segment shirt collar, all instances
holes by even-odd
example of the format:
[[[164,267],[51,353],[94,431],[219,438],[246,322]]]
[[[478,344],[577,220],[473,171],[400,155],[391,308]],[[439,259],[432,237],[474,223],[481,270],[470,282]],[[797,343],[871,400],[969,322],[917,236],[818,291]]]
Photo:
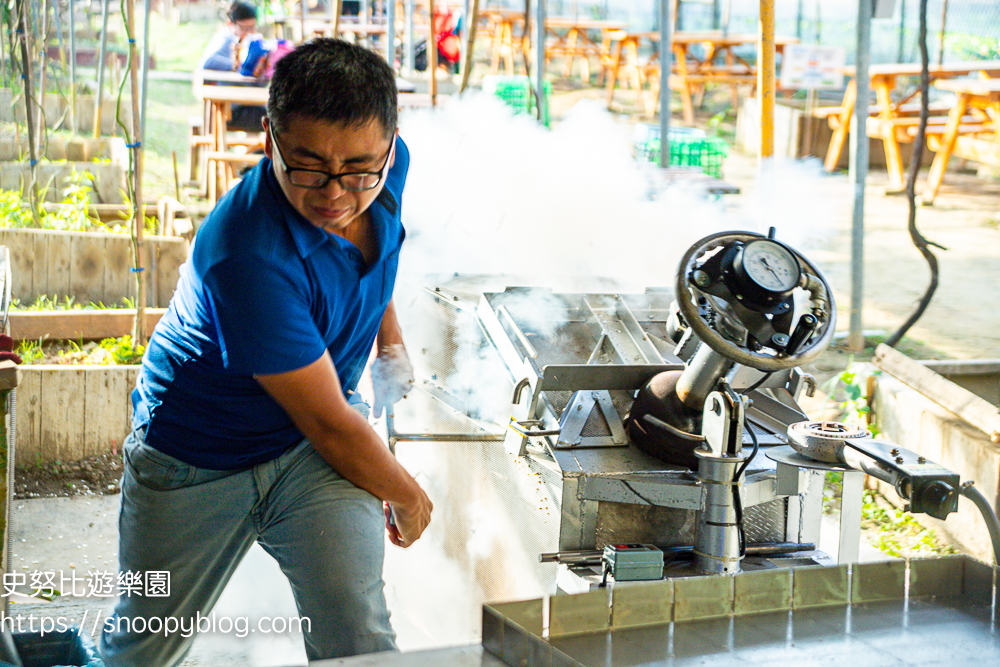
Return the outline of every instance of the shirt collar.
[[[261,162],[262,173],[266,184],[276,202],[300,255],[305,258],[325,243],[332,242],[341,247],[353,247],[347,240],[327,232],[311,223],[294,208],[287,199],[277,180],[271,160],[265,157]],[[380,202],[375,200],[370,207],[369,211],[377,244],[379,249],[379,260],[383,259],[389,250],[385,231],[386,219],[389,215]]]

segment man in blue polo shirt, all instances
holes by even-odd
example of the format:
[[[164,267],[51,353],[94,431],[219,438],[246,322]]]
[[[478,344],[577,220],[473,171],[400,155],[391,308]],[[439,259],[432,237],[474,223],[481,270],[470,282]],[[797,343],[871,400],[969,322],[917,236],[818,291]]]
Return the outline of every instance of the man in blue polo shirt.
[[[397,103],[393,71],[378,55],[339,40],[319,39],[299,47],[279,62],[269,93],[265,157],[202,223],[168,311],[153,332],[133,397],[133,431],[126,442],[120,525],[120,573],[127,579],[170,576],[166,595],[122,594],[114,615],[105,624],[101,650],[108,665],[168,666],[180,662],[243,555],[255,540],[276,559],[290,582],[303,623],[307,655],[313,660],[396,648],[383,593],[383,522],[392,543],[406,547],[418,539],[430,520],[432,502],[396,460],[361,413],[356,387],[374,343],[378,345],[373,374],[376,413],[403,397],[413,380],[391,299],[403,229],[398,216],[408,163],[408,149],[396,135]]]

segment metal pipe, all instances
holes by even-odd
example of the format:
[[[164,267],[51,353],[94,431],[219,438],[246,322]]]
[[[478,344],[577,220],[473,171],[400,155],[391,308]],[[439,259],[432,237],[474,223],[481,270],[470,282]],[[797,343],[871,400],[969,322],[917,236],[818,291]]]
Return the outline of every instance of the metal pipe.
[[[307,5],[306,0],[301,0],[300,5],[300,11],[301,41],[305,41],[307,38],[306,23],[307,9]]]
[[[413,18],[415,6],[415,0],[406,0],[405,5],[404,34],[404,67],[408,75],[412,76],[415,70],[414,51],[414,37]]]
[[[775,80],[775,54],[774,31],[775,27],[774,0],[760,0],[759,40],[758,61],[758,87],[761,110],[761,133],[760,156],[761,160],[772,157],[774,150],[774,128]]]
[[[719,379],[727,374],[734,365],[733,361],[724,357],[705,344],[701,343],[692,359],[677,382],[676,389],[679,398],[688,407],[701,411],[708,395],[714,388]]]
[[[714,457],[709,455],[704,457],[700,456],[698,477],[704,486],[704,508],[697,513],[697,530],[694,551],[697,570],[703,572],[717,574],[737,574],[740,570],[740,560],[739,520],[734,500],[734,493],[739,493],[738,489],[734,489],[734,476],[737,465],[744,459],[729,457]],[[696,455],[700,454],[701,450],[697,450]]]
[[[139,136],[134,139],[139,142],[143,141],[146,135],[146,121],[148,101],[149,55],[150,29],[151,0],[147,0],[144,4],[145,11],[144,22],[144,34],[142,56],[143,59],[142,80],[140,128]]]
[[[859,0],[857,28],[857,51],[855,81],[857,94],[850,132],[850,179],[854,184],[854,205],[852,218],[851,271],[851,296],[848,347],[851,351],[860,352],[864,346],[863,326],[864,270],[864,205],[865,187],[869,163],[869,143],[866,126],[870,92],[869,69],[871,37],[871,22],[873,14],[873,0]]]
[[[946,30],[946,24],[948,8],[948,0],[943,0],[941,18],[941,24],[939,36],[939,43],[938,64],[939,66],[943,65]]]
[[[896,62],[902,63],[904,55],[905,45],[905,31],[906,9],[906,0],[900,0],[900,13],[899,38],[897,59]]]
[[[76,60],[75,35],[75,5],[72,1],[68,3],[69,13],[69,26],[70,34],[69,38],[70,46],[70,115],[70,131],[75,134],[77,132],[76,119]],[[58,5],[55,10],[58,12]]]
[[[544,122],[546,101],[544,94],[545,70],[545,50],[546,30],[545,26],[546,16],[546,0],[535,0],[535,22],[534,27],[535,61],[535,89],[537,93],[537,117],[540,122]]]
[[[659,7],[660,47],[660,85],[659,94],[660,116],[660,154],[659,167],[664,168],[670,167],[670,157],[669,134],[671,111],[670,102],[671,98],[670,77],[673,57],[672,48],[672,21],[671,4],[672,0],[660,0]]]
[[[110,0],[103,0],[102,5],[102,26],[100,47],[99,51],[97,88],[95,102],[94,129],[94,138],[99,137],[101,132],[101,115],[103,98],[104,74],[106,56],[107,32]]]
[[[552,562],[572,565],[599,564],[603,558],[603,550],[575,550],[540,553],[539,558],[539,563],[548,563]],[[747,556],[767,556],[815,550],[817,546],[813,543],[774,542],[772,543],[762,543],[746,546],[746,552]],[[667,546],[658,548],[667,556],[693,554],[693,546]]]
[[[396,64],[395,35],[396,7],[396,0],[388,0],[386,10],[386,54],[387,62],[394,72],[396,71]]]
[[[401,433],[393,433],[394,440],[399,441],[428,442],[502,442],[506,436],[497,434],[474,435],[464,434],[430,433],[411,434]]]

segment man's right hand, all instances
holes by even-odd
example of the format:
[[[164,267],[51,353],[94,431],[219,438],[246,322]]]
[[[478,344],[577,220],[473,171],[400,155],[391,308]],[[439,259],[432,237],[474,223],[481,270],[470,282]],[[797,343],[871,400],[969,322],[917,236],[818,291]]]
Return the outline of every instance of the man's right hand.
[[[400,503],[385,504],[386,527],[391,543],[406,549],[420,538],[430,521],[433,505],[429,498],[418,486],[419,494],[414,502],[404,504]]]

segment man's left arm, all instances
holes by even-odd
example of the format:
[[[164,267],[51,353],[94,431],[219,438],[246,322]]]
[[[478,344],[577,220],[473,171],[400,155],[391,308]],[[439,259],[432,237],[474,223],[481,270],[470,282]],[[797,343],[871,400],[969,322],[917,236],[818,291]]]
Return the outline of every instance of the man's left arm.
[[[383,408],[389,410],[411,390],[414,383],[413,370],[404,344],[393,301],[390,300],[382,319],[376,340],[377,348],[376,358],[372,365],[372,378],[374,393],[373,414],[375,418],[381,417]]]

